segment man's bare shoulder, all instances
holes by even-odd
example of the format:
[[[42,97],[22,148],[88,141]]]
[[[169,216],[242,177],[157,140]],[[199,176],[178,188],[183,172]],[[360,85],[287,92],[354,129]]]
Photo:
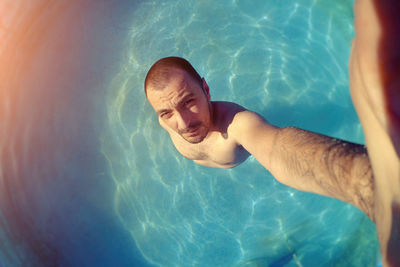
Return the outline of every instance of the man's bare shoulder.
[[[229,122],[227,125],[227,132],[230,138],[236,141],[238,145],[242,146],[248,151],[252,154],[254,154],[255,148],[258,146],[259,140],[272,140],[274,135],[276,134],[278,128],[273,125],[269,124],[267,120],[263,117],[257,113],[246,109],[239,105],[232,103],[226,103],[228,109],[230,109],[228,119],[229,117]]]
[[[276,128],[270,124],[264,117],[253,111],[244,108],[236,110],[233,115],[231,122],[228,129],[229,133],[237,139],[244,135],[248,136],[264,128]]]
[[[213,102],[214,118],[215,127],[220,128],[221,132],[234,131],[236,132],[242,130],[248,129],[248,126],[262,125],[269,124],[263,117],[258,114],[243,107],[235,103],[229,102],[220,101],[216,102]]]
[[[227,133],[228,128],[232,123],[236,115],[237,114],[246,110],[245,108],[237,104],[232,102],[220,101],[214,101],[213,103],[212,101],[213,113],[213,119],[215,130],[219,131],[222,133]]]

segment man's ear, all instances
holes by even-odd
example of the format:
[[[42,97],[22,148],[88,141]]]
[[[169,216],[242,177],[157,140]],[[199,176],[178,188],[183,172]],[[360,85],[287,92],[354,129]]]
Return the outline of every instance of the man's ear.
[[[204,77],[203,76],[202,81],[203,89],[206,96],[209,101],[210,99],[209,87],[207,83],[208,82],[206,82]]]

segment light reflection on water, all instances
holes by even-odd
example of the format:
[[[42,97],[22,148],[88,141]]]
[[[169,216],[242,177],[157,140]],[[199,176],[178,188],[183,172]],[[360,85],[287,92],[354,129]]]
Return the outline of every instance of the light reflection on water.
[[[308,266],[327,265],[344,266],[349,262],[356,266],[376,265],[377,245],[374,226],[366,217],[348,205],[332,200],[291,190],[278,184],[253,158],[233,170],[216,170],[198,166],[180,156],[172,145],[166,133],[162,131],[150,106],[144,102],[143,81],[147,70],[156,59],[171,55],[182,56],[190,60],[198,71],[207,78],[213,99],[234,101],[262,114],[270,121],[281,126],[293,125],[353,141],[363,142],[363,136],[348,93],[347,62],[352,34],[352,7],[350,2],[308,1],[261,1],[250,4],[244,1],[221,1],[217,3],[168,1],[168,3],[145,2],[134,12],[128,55],[125,65],[113,81],[108,99],[109,132],[120,151],[112,151],[105,145],[103,150],[113,171],[112,176],[118,188],[115,198],[115,208],[123,224],[130,231],[148,262],[167,265],[229,266],[238,265],[277,265],[289,264]],[[123,162],[113,156],[122,153]]]

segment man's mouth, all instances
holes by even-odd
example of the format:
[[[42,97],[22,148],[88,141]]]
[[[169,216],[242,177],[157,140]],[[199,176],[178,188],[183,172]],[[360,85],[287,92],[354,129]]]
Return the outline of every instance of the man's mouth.
[[[200,125],[196,126],[192,128],[191,129],[186,131],[185,133],[191,135],[195,135],[200,127]]]

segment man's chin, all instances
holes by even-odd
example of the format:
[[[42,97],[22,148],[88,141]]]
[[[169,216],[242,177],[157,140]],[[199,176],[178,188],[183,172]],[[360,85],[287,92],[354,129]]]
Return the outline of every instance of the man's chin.
[[[198,134],[190,136],[192,135],[184,135],[186,134],[181,135],[186,141],[192,144],[196,144],[202,142],[205,138],[207,135],[207,133],[200,133]]]

